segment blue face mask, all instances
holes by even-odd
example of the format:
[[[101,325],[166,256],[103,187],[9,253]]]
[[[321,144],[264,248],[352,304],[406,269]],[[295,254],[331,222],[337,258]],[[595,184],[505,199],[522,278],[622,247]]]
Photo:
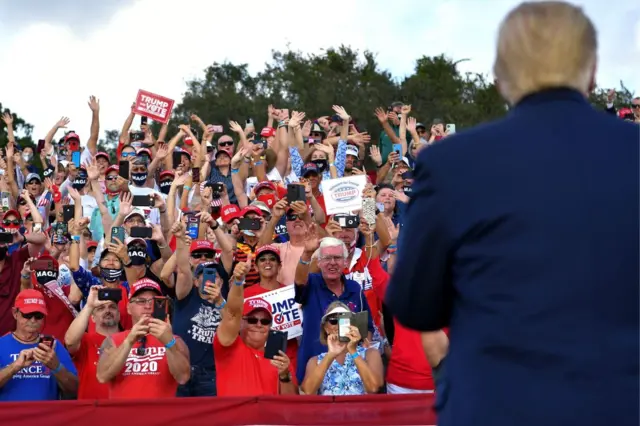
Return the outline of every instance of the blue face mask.
[[[131,179],[133,184],[137,186],[143,186],[146,182],[148,176],[148,172],[143,172],[141,173],[131,173]]]

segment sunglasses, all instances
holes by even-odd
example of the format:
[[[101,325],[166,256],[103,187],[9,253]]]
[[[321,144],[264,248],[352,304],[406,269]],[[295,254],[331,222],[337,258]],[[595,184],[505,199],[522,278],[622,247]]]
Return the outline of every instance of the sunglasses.
[[[114,181],[118,179],[118,176],[108,176],[107,175],[106,180],[110,181]]]
[[[231,146],[235,143],[232,141],[225,141],[217,143],[221,147],[223,147]]]
[[[132,157],[136,155],[136,153],[134,152],[123,152],[121,155],[122,158]]]
[[[251,325],[257,325],[259,321],[261,325],[267,326],[271,324],[271,319],[265,318],[261,318],[259,319],[255,317],[245,317],[246,321]]]
[[[260,263],[261,263],[269,261],[270,262],[276,262],[277,260],[278,259],[274,256],[262,256],[257,260],[259,264]]]
[[[640,104],[632,104],[631,107],[632,109],[636,109],[640,108]]]
[[[286,221],[295,221],[301,218],[296,214],[287,214],[286,217]]]
[[[44,314],[39,312],[25,313],[20,312],[21,316],[24,318],[29,320],[30,319],[35,318],[36,320],[40,320],[44,319],[45,315]]]
[[[326,319],[326,322],[333,326],[338,325],[339,321],[340,320],[336,317],[330,317]]]
[[[20,225],[20,221],[16,219],[12,220],[4,220],[2,221],[3,225],[7,226],[16,225],[14,226]]]
[[[197,252],[191,253],[191,258],[196,259],[200,259],[204,258],[209,259],[213,259],[215,255],[215,253],[210,251],[205,251],[201,252]]]
[[[27,205],[27,202],[24,200],[20,200],[18,203],[19,206],[23,206]]]

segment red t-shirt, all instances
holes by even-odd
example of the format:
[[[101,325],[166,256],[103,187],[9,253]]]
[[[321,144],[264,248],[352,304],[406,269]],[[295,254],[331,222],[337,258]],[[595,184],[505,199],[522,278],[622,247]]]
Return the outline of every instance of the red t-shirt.
[[[292,366],[293,371],[297,371],[297,356],[299,344],[297,338],[293,338],[288,340],[287,344],[286,353],[290,360],[290,363]],[[257,296],[272,291],[261,287],[258,283],[249,287],[245,288],[244,293],[244,297],[247,298]],[[279,284],[280,288],[287,287],[283,284]],[[291,379],[295,380],[295,374]]]
[[[16,326],[12,308],[16,297],[20,290],[20,274],[24,263],[29,257],[28,245],[26,245],[6,257],[0,275],[0,337],[14,330]]]
[[[160,341],[151,335],[146,335],[145,354],[141,356],[137,355],[137,349],[141,344],[140,340],[136,342],[132,348],[122,369],[118,374],[109,384],[109,399],[138,399],[171,398],[176,396],[178,384],[170,372],[167,360],[166,349]],[[127,330],[111,336],[115,346],[120,346],[131,331]]]
[[[402,387],[415,390],[434,390],[434,383],[431,368],[427,361],[421,342],[420,332],[403,327],[398,321],[394,319],[394,339],[392,353],[387,370],[387,382]]]
[[[100,348],[105,338],[105,336],[92,332],[83,334],[79,349],[71,356],[77,369],[79,381],[78,400],[87,399],[91,400],[100,399],[109,399],[109,385],[99,383],[96,377],[97,366]]]
[[[118,304],[118,308],[120,313],[120,324],[124,330],[130,330],[132,327],[132,320],[127,310],[128,302],[128,294],[125,288],[121,287],[122,294],[122,298]],[[93,318],[90,318],[88,329],[88,333],[96,333],[96,326]]]
[[[64,338],[67,330],[71,323],[75,318],[68,306],[57,296],[47,288],[36,284],[33,289],[40,291],[44,296],[47,308],[47,314],[42,332],[44,334],[53,336],[60,341],[64,342]],[[68,298],[71,286],[59,286],[58,289]]]
[[[215,357],[217,396],[248,396],[279,395],[279,380],[277,368],[272,366],[269,359],[264,358],[264,349],[258,350],[248,347],[239,335],[230,346],[226,347],[221,345],[216,333],[213,343]],[[290,370],[292,377],[296,374],[290,363]]]
[[[389,275],[382,267],[379,257],[369,259],[364,250],[357,249],[353,257],[358,256],[354,264],[353,260],[350,268],[345,268],[344,273],[346,278],[356,281],[362,287],[369,306],[373,321],[377,328],[382,331],[380,314],[382,307],[382,300],[384,300],[384,291],[379,291],[387,286]]]

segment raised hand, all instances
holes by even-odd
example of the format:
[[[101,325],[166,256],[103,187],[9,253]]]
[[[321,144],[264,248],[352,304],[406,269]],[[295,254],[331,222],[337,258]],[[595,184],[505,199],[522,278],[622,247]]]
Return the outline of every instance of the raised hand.
[[[315,223],[312,223],[308,228],[307,232],[305,236],[304,245],[304,251],[309,254],[313,254],[318,248],[320,244]]]
[[[273,366],[277,368],[280,377],[282,377],[289,374],[290,359],[284,351],[279,351],[279,354],[274,356],[274,358],[270,362]]]
[[[77,190],[71,187],[69,187],[68,190],[69,196],[73,199],[75,203],[81,203],[81,196]]]
[[[131,193],[129,192],[123,192],[120,197],[120,214],[125,217],[132,211],[132,201],[133,197]]]
[[[311,120],[307,120],[304,123],[303,127],[302,125],[302,136],[308,138],[310,134],[312,126],[312,122]]]
[[[243,282],[247,273],[248,273],[251,268],[252,264],[252,258],[253,256],[250,252],[247,256],[246,262],[240,262],[235,266],[233,274],[235,281],[239,282]]]
[[[90,108],[93,112],[98,112],[100,108],[100,104],[98,99],[94,96],[90,96],[88,104]]]
[[[336,334],[332,334],[327,337],[328,354],[334,358],[343,353],[347,348],[347,343],[339,341],[339,336]]]
[[[164,321],[154,318],[149,319],[148,323],[149,329],[149,334],[157,338],[161,343],[165,345],[169,343],[174,337],[171,325],[169,321],[169,317],[167,317],[167,321]]]
[[[369,132],[363,132],[361,133],[356,133],[352,135],[351,136],[351,141],[352,141],[360,146],[364,144],[372,142],[371,141],[371,136],[367,133]]]
[[[362,338],[359,331],[358,327],[352,325],[350,328],[348,336],[349,337],[349,341],[347,344],[347,349],[350,351],[355,351],[359,342]]]
[[[5,123],[7,127],[12,126],[13,122],[13,117],[10,113],[5,111],[2,116],[2,119]]]
[[[388,119],[387,111],[380,107],[377,107],[375,111],[375,115],[379,121],[381,123],[385,123]]]
[[[170,229],[170,233],[174,235],[175,235],[176,239],[181,239],[185,237],[186,227],[186,226],[181,220],[177,220],[172,226]]]
[[[350,117],[344,108],[344,107],[336,105],[333,105],[332,108],[337,115],[339,115],[342,120],[346,120],[345,121],[350,119]]]
[[[99,169],[95,158],[93,158],[93,159],[85,164],[85,167],[87,171],[88,179],[90,181],[95,181],[99,179],[100,175]]]
[[[407,120],[407,125],[406,127],[409,132],[415,132],[416,130],[417,121],[416,118],[412,117],[409,117]]]
[[[301,122],[305,117],[305,113],[303,112],[293,111],[292,117],[289,121],[288,126],[293,128],[298,127],[299,127]]]
[[[383,162],[381,154],[379,149],[376,145],[372,145],[370,148],[370,156],[371,158],[377,166],[381,166]]]
[[[236,133],[240,135],[244,133],[244,131],[242,127],[235,121],[230,121],[229,124],[231,130]]]
[[[411,111],[411,105],[408,105],[406,104],[401,107],[401,114],[405,115],[410,113]]]
[[[56,124],[56,126],[58,129],[62,128],[66,128],[70,122],[70,119],[67,117],[62,116],[60,119]]]

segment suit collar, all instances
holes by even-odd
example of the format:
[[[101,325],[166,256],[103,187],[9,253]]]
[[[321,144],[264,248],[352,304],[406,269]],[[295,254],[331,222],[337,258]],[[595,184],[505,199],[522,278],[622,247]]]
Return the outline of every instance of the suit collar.
[[[552,88],[530,94],[521,99],[515,106],[516,109],[525,106],[533,106],[545,103],[557,101],[572,101],[587,104],[588,102],[584,95],[572,88]]]

